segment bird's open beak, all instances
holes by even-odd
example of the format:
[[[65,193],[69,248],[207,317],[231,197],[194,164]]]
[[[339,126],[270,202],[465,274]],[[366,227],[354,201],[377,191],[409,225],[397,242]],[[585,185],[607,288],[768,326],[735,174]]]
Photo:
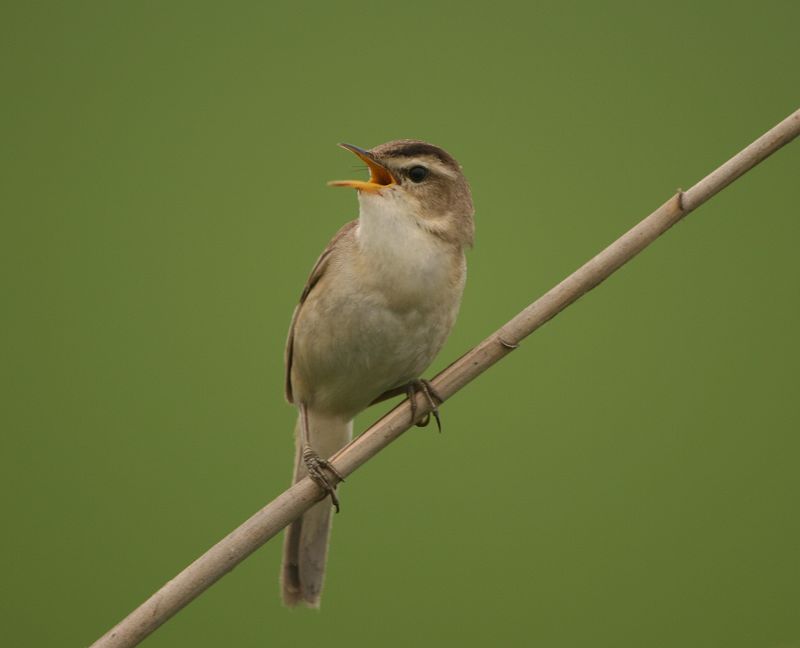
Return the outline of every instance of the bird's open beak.
[[[377,161],[369,151],[353,145],[344,143],[338,145],[352,152],[367,164],[370,172],[370,181],[346,180],[329,182],[329,186],[338,186],[351,187],[361,191],[376,192],[398,183],[392,174],[384,165]]]

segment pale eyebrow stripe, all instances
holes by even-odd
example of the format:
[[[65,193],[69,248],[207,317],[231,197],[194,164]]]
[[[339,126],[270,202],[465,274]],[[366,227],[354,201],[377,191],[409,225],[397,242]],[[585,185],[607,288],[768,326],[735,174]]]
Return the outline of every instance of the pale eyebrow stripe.
[[[392,157],[392,161],[399,166],[406,168],[416,165],[425,166],[444,176],[451,178],[455,178],[456,174],[450,169],[442,164],[438,159],[402,156]]]

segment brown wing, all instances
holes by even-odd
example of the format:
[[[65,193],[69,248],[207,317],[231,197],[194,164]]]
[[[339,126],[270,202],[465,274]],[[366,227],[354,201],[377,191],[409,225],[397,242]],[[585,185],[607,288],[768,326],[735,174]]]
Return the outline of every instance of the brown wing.
[[[291,375],[295,326],[302,308],[308,296],[324,274],[330,260],[331,255],[337,243],[358,224],[355,220],[345,224],[333,237],[316,262],[308,278],[292,317],[285,349],[285,395],[288,402],[294,403],[291,380]]]

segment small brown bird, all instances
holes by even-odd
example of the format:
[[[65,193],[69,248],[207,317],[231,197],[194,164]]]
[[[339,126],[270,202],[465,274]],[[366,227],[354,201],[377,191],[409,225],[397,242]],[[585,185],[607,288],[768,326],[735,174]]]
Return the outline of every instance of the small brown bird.
[[[347,144],[341,144],[368,164],[369,181],[336,181],[331,185],[353,187],[358,191],[359,219],[345,224],[330,242],[312,269],[291,322],[286,348],[286,398],[299,409],[296,433],[295,483],[309,474],[329,495],[290,525],[285,535],[281,590],[285,604],[319,607],[333,507],[339,508],[334,487],[340,478],[325,461],[352,439],[353,418],[372,403],[390,395],[423,391],[439,422],[435,406],[440,399],[420,377],[441,348],[456,319],[466,278],[465,249],[474,243],[473,206],[469,187],[456,160],[441,148],[421,141],[397,140],[366,150]]]

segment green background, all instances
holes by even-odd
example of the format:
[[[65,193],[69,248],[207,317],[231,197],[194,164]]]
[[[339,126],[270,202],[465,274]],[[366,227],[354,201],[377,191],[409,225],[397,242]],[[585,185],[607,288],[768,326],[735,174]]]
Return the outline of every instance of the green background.
[[[672,195],[693,183],[798,107],[798,2],[412,3],[8,2],[0,10],[2,246],[2,633],[4,645],[79,646],[93,641],[181,568],[289,485],[294,411],[282,399],[283,346],[290,315],[311,264],[334,231],[357,213],[354,193],[325,187],[326,180],[353,175],[356,160],[334,145],[341,140],[369,147],[402,136],[439,143],[458,158],[472,184],[477,211],[477,241],[460,319],[431,376]],[[322,611],[284,609],[277,594],[280,539],[275,539],[148,639],[150,646],[355,646],[470,645],[746,647],[800,647],[799,307],[800,145],[794,143],[731,186],[444,406],[445,431],[414,430],[363,468],[342,488],[343,512],[336,520]],[[359,430],[381,413],[376,407],[359,418]]]

